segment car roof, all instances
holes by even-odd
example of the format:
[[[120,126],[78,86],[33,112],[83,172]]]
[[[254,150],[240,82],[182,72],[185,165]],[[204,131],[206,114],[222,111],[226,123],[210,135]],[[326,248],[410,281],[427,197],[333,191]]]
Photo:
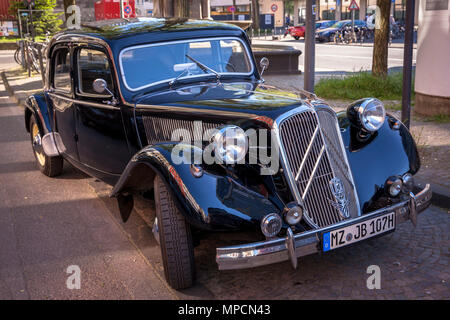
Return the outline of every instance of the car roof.
[[[169,33],[186,31],[205,30],[225,30],[243,32],[241,28],[231,24],[223,23],[210,20],[195,20],[184,18],[135,18],[131,19],[115,19],[98,21],[82,24],[80,29],[68,29],[56,35],[57,38],[65,38],[73,36],[86,36],[98,38],[108,42],[114,40],[123,39],[145,34],[149,37],[158,33],[164,32]]]

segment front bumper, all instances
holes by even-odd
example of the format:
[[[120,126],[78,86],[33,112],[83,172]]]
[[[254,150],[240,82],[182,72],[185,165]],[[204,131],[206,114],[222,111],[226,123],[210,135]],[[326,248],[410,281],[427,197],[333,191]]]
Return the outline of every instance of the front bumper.
[[[430,205],[432,193],[429,183],[423,190],[415,195],[411,193],[409,200],[369,213],[354,219],[341,222],[324,228],[312,230],[294,235],[289,227],[286,238],[281,238],[265,241],[221,248],[216,248],[216,261],[220,270],[227,270],[249,268],[290,260],[294,268],[297,267],[297,258],[322,251],[321,246],[321,235],[334,229],[349,226],[367,219],[375,218],[389,212],[395,212],[397,224],[410,220],[415,226],[417,222],[417,214],[423,211]]]

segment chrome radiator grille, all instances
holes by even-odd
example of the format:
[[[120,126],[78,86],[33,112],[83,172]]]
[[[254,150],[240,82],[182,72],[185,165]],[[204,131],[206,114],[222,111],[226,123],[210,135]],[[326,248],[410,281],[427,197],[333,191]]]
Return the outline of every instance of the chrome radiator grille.
[[[343,148],[335,114],[325,109],[316,111],[308,110],[291,115],[281,121],[278,126],[280,143],[285,157],[283,164],[284,168],[287,172],[287,178],[294,196],[299,203],[303,203],[306,210],[305,217],[309,223],[316,227],[324,227],[338,222],[350,217],[355,217],[359,215],[359,205],[351,174]],[[331,181],[336,178],[340,180],[345,190],[336,197],[336,189],[333,190]]]
[[[180,137],[172,139],[173,132],[178,129],[184,129],[190,132],[192,142],[193,141],[202,141],[203,135],[207,130],[218,128],[221,124],[217,122],[211,122],[186,120],[154,117],[148,116],[143,116],[143,121],[147,138],[147,143],[150,145],[160,142],[167,141],[181,141]]]

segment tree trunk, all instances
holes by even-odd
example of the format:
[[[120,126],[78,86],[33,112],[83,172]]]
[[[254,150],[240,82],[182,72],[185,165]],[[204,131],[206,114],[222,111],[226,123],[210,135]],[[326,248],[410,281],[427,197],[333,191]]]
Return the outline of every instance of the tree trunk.
[[[260,26],[259,19],[259,0],[251,0],[252,2],[252,15],[251,19],[253,20],[252,28],[255,30],[258,30]]]
[[[69,17],[69,15],[67,11],[67,8],[72,5],[75,5],[76,3],[76,1],[74,0],[64,0],[63,4],[64,6],[65,20],[67,21]]]
[[[153,11],[154,11],[153,16],[156,17],[162,17],[169,18],[174,17],[174,5],[179,2],[176,0],[154,0],[153,3],[154,6]]]
[[[375,28],[374,44],[373,49],[372,74],[378,77],[384,77],[387,75],[388,65],[388,56],[389,34],[389,20],[390,12],[391,0],[377,0],[377,5],[379,8],[379,15],[375,18],[380,20],[378,24],[379,28]]]
[[[173,0],[174,16],[175,17],[179,18],[186,17],[190,17],[189,2],[189,0]],[[198,3],[198,11],[200,11],[200,0],[195,0],[197,1],[192,1],[194,5]]]

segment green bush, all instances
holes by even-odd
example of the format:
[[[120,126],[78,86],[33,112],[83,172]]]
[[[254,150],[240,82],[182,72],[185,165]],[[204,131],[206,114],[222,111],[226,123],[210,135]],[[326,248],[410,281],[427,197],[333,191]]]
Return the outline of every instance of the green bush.
[[[403,83],[402,73],[400,72],[391,73],[385,78],[376,77],[367,72],[362,72],[339,78],[332,78],[322,79],[315,85],[315,92],[320,98],[354,100],[366,97],[374,97],[383,100],[401,100]]]

